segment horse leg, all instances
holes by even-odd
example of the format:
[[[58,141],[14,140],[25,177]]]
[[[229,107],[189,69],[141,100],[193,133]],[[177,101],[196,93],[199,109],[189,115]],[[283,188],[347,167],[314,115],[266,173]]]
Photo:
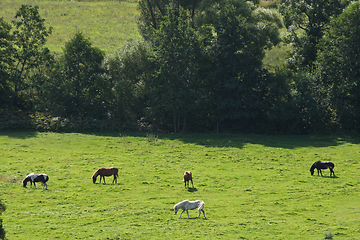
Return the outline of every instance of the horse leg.
[[[335,178],[335,174],[332,168],[330,168],[330,177],[331,177],[332,173]]]
[[[105,176],[103,176],[104,184],[106,184],[105,180]]]
[[[36,186],[35,182],[33,182],[35,187],[36,190]]]
[[[201,211],[202,211],[205,218],[206,218],[205,212],[202,208]]]
[[[188,210],[186,210],[186,211],[189,219],[189,215]]]
[[[183,210],[180,215],[179,218],[180,219],[182,215],[185,211],[186,210]]]
[[[186,181],[184,181],[185,187],[186,189]]]
[[[191,181],[193,189],[194,188],[193,181],[192,179]]]

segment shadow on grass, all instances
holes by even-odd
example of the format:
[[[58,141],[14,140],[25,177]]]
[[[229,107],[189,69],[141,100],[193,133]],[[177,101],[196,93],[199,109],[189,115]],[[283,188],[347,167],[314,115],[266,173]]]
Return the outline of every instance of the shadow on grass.
[[[218,134],[214,133],[175,134],[167,133],[169,134],[159,133],[161,134],[153,133],[154,141],[149,142],[150,144],[161,145],[161,140],[176,140],[181,141],[184,143],[200,145],[208,148],[219,147],[242,148],[248,144],[261,145],[271,147],[290,149],[294,149],[300,147],[313,147],[317,148],[339,146],[347,143],[360,144],[360,135],[356,134],[348,135],[343,134],[335,135],[270,135],[231,133],[222,133]],[[118,137],[146,138],[149,133],[139,132],[75,132],[74,133],[106,137],[113,137],[120,138]],[[4,132],[0,132],[0,136],[7,136],[11,138],[25,139],[28,138],[36,137],[40,133],[36,131],[8,131]]]
[[[188,188],[188,192],[194,192],[198,191],[197,188]]]
[[[161,145],[161,140],[175,140],[182,141],[183,143],[199,145],[210,148],[214,147],[218,148],[219,147],[242,148],[248,144],[261,145],[271,147],[290,149],[294,149],[300,147],[313,147],[317,148],[339,146],[347,143],[360,144],[360,135],[356,134],[348,135],[343,134],[333,135],[269,135],[253,134],[231,133],[195,133],[191,134],[151,133],[155,140],[149,144]],[[86,134],[90,134],[98,136],[115,137],[133,137],[146,138],[149,133],[133,132],[96,132],[92,133],[83,133]]]
[[[38,134],[38,132],[36,131],[7,131],[1,132],[0,130],[0,136],[8,136],[9,138],[20,139],[24,139],[36,137]]]

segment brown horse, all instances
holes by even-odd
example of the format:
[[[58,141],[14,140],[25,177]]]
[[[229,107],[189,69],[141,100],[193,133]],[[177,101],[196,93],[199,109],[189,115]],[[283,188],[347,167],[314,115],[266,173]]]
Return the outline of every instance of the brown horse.
[[[97,176],[100,175],[100,184],[101,182],[102,177],[104,181],[104,184],[106,184],[105,180],[105,176],[109,176],[113,175],[114,177],[113,183],[117,183],[118,172],[118,168],[110,167],[112,168],[100,168],[96,171],[95,172],[92,177],[93,181],[94,184],[96,181]]]
[[[183,175],[183,180],[185,184],[185,189],[186,187],[186,183],[188,183],[188,189],[189,187],[189,181],[191,181],[193,189],[194,187],[192,177],[192,173],[190,171],[186,171]]]

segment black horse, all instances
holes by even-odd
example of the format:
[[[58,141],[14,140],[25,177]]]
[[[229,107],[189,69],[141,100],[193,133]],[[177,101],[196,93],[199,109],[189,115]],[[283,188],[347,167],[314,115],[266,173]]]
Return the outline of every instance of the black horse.
[[[47,186],[46,182],[50,179],[49,178],[46,174],[36,174],[32,173],[25,177],[25,179],[23,181],[23,187],[26,187],[27,183],[28,182],[30,181],[32,187],[33,182],[36,190],[36,186],[35,182],[42,182],[44,186],[43,187],[44,190],[45,185],[47,190]]]
[[[334,166],[334,163],[330,162],[327,162],[317,161],[311,166],[310,171],[312,176],[314,173],[315,168],[316,168],[318,172],[318,176],[320,171],[321,176],[323,176],[322,173],[321,169],[328,169],[329,167],[330,171],[330,176],[331,178],[332,173],[335,178],[335,174],[333,170]]]

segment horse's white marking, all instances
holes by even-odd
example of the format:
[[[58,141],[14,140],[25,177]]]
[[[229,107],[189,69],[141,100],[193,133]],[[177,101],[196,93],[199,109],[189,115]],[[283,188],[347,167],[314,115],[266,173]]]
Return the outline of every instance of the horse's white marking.
[[[35,181],[33,180],[38,176],[33,173],[31,173],[26,177],[30,177],[31,181]]]
[[[184,200],[184,201],[177,203],[179,204],[174,205],[175,214],[177,213],[179,209],[183,209],[183,211],[181,213],[179,218],[181,218],[181,215],[186,211],[189,219],[189,215],[188,210],[192,210],[197,208],[199,212],[198,218],[199,217],[200,217],[202,211],[206,219],[205,211],[203,209],[205,204],[204,201],[198,200],[194,201]]]

